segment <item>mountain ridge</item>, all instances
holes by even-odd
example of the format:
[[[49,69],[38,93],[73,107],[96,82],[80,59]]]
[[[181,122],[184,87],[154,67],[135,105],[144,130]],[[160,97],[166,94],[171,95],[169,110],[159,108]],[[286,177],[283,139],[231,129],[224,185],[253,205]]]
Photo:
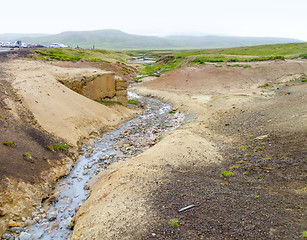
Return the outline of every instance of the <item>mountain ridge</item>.
[[[104,29],[106,30],[83,31],[67,31],[56,34],[45,35],[43,34],[16,34],[16,39],[9,39],[12,40],[20,40],[24,42],[37,43],[49,46],[52,43],[57,42],[62,43],[71,47],[92,48],[119,49],[123,50],[134,49],[190,49],[213,48],[225,48],[232,47],[249,46],[267,44],[289,43],[300,42],[305,42],[300,40],[291,38],[263,37],[249,37],[227,36],[206,35],[206,36],[175,35],[163,37],[153,36],[146,36],[126,33],[122,31],[114,29]],[[0,34],[0,41],[5,41],[4,37],[10,34]],[[15,34],[11,34],[12,37]]]

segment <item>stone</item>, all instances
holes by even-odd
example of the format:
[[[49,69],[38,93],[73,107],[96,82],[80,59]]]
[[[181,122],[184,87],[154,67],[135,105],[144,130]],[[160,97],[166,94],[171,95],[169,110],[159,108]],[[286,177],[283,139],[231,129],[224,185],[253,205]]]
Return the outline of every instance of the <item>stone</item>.
[[[31,234],[30,234],[26,232],[22,232],[19,237],[20,240],[32,240],[32,238]]]
[[[53,212],[49,212],[47,215],[48,220],[51,221],[55,220],[57,216],[57,212],[55,211],[51,211]]]
[[[256,140],[262,140],[269,137],[268,135],[261,135],[263,136],[259,136],[254,139]]]
[[[48,200],[51,201],[56,201],[57,199],[57,197],[58,193],[55,193],[49,197]]]
[[[34,221],[30,219],[27,219],[25,222],[25,226],[29,226],[34,224]]]
[[[12,227],[10,230],[11,232],[16,233],[20,233],[26,230],[22,229],[24,228],[18,227]]]
[[[11,238],[12,237],[11,234],[7,233],[5,233],[2,235],[2,239],[7,239],[7,240]]]
[[[73,227],[75,224],[76,220],[76,216],[74,216],[71,220],[70,225],[71,223],[71,227]]]
[[[13,227],[17,227],[18,226],[16,222],[14,221],[10,221],[9,223],[9,227],[12,228]]]

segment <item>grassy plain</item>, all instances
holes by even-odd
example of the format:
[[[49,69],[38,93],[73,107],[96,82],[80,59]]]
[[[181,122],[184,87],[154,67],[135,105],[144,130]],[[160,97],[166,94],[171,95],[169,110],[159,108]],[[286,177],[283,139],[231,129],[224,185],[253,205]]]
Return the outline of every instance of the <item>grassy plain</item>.
[[[191,50],[150,50],[128,51],[116,51],[88,49],[42,49],[33,51],[33,55],[29,57],[41,60],[48,61],[56,60],[61,61],[69,61],[76,62],[80,61],[89,62],[102,62],[113,63],[118,62],[129,65],[127,59],[134,57],[144,56],[156,59],[156,63],[140,65],[141,64],[136,65],[139,71],[142,76],[159,76],[164,73],[181,67],[187,66],[200,65],[210,63],[221,63],[252,62],[259,61],[280,60],[300,58],[307,59],[307,43],[292,43],[288,44],[280,44],[253,46],[247,47],[225,48],[213,49]],[[249,65],[244,65],[240,64],[230,65],[226,66],[249,67]],[[222,65],[215,65],[218,67],[222,67]]]

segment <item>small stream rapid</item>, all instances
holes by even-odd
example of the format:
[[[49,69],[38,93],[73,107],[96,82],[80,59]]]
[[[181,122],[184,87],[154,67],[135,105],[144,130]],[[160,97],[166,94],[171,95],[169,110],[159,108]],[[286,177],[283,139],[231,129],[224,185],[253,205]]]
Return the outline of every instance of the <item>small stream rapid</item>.
[[[68,239],[72,232],[72,227],[71,222],[74,217],[79,206],[87,199],[91,185],[97,180],[97,175],[102,171],[108,171],[108,166],[112,163],[118,161],[125,161],[130,158],[138,155],[154,145],[161,133],[177,128],[183,121],[184,115],[178,112],[171,111],[171,106],[153,98],[143,97],[137,95],[129,91],[129,97],[137,100],[145,109],[142,115],[125,123],[118,129],[111,132],[104,133],[96,140],[92,144],[85,146],[81,149],[79,158],[69,175],[59,180],[54,192],[56,196],[53,201],[47,202],[39,209],[33,213],[34,224],[20,231],[22,233],[16,239],[24,240],[25,239],[36,239],[51,240]]]

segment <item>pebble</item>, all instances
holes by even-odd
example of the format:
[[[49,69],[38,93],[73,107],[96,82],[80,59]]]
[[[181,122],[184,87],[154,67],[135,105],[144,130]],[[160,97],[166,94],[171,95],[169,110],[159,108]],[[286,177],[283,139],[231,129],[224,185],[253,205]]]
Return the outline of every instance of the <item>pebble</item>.
[[[53,212],[48,212],[47,217],[49,221],[51,221],[55,220],[57,216],[57,212],[55,211],[51,211]]]
[[[22,232],[19,237],[19,240],[32,240],[32,238],[31,234],[30,234],[26,232]]]
[[[13,236],[12,235],[8,233],[4,233],[2,236],[2,239],[9,239]]]
[[[63,225],[68,229],[71,229],[72,227],[71,222],[71,218],[69,218],[63,221]]]
[[[11,227],[17,227],[18,226],[16,222],[14,221],[10,221],[9,223],[9,227],[13,228]]]
[[[42,233],[35,233],[32,235],[32,239],[41,239],[44,234]]]
[[[26,219],[25,224],[25,226],[29,226],[33,224],[34,222],[34,221],[30,219]]]
[[[14,233],[20,233],[26,230],[20,227],[13,227],[9,229],[11,230],[10,231]]]

